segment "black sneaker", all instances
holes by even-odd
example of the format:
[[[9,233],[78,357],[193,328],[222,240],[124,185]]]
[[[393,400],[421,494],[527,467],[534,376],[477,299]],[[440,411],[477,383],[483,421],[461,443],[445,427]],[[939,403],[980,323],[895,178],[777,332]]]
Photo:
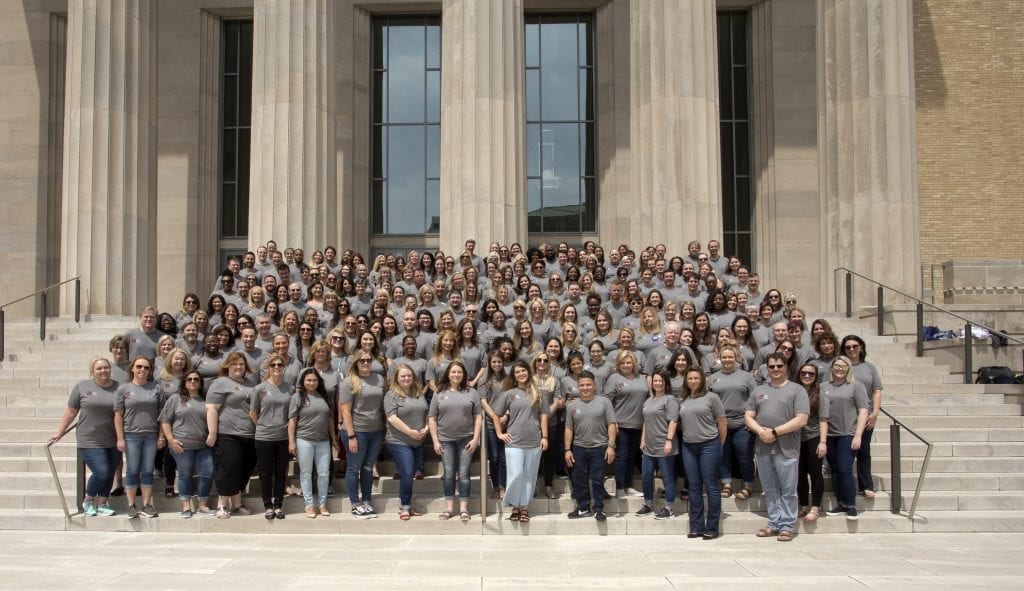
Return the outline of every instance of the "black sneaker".
[[[135,505],[133,504],[127,506],[126,516],[130,519],[139,517],[139,512]]]
[[[364,503],[362,507],[363,507],[363,513],[366,518],[376,518],[379,516],[375,510],[372,505],[368,503]]]
[[[670,519],[673,515],[672,511],[666,507],[662,507],[662,508],[658,510],[654,516],[654,520],[663,520]]]
[[[858,510],[854,507],[849,507],[846,512],[846,519],[849,521],[858,521]]]
[[[569,519],[577,519],[591,516],[591,511],[589,509],[578,508],[567,514]]]
[[[154,518],[159,516],[153,505],[144,505],[140,513],[142,517],[149,518]]]
[[[638,517],[643,517],[655,513],[654,509],[649,505],[644,504],[635,514]]]
[[[837,506],[833,508],[826,511],[827,514],[835,515],[847,513],[848,509],[844,506]]]
[[[607,518],[606,514],[602,511],[596,511],[594,514],[595,521],[596,520],[600,522],[603,522],[607,520]]]
[[[357,505],[351,509],[351,515],[357,519],[364,520],[370,519],[372,517],[366,514],[365,509],[363,505]]]

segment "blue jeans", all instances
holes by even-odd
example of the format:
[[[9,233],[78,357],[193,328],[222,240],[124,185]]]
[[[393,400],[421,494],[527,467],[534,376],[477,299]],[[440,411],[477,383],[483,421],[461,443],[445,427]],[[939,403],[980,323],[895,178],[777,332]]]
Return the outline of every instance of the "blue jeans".
[[[642,485],[645,505],[653,506],[654,494],[654,475],[656,470],[660,470],[664,484],[666,505],[672,505],[676,497],[675,456],[656,457],[643,454],[642,459]]]
[[[372,469],[379,455],[380,448],[384,440],[385,431],[367,432],[356,432],[355,436],[357,443],[358,451],[354,453],[349,451],[349,435],[344,428],[341,432],[342,445],[345,449],[348,463],[345,476],[345,480],[350,502],[355,505],[361,502],[370,504],[373,484]]]
[[[300,472],[300,482],[306,508],[314,506],[312,474],[315,464],[317,476],[317,493],[318,497],[316,505],[321,506],[326,505],[330,481],[330,475],[332,466],[331,447],[331,442],[327,439],[320,441],[312,441],[296,437],[296,450],[299,462]]]
[[[859,492],[866,490],[874,490],[874,485],[871,467],[871,459],[870,444],[872,440],[874,429],[865,429],[862,435],[862,440],[861,447],[854,452],[857,460],[857,487]]]
[[[755,476],[753,457],[753,450],[755,439],[753,434],[743,426],[735,428],[729,428],[722,453],[721,465],[719,475],[723,483],[731,483],[733,479],[733,469],[732,460],[735,455],[741,477],[745,484],[754,482]]]
[[[417,467],[422,463],[424,450],[422,446],[412,447],[398,443],[388,443],[387,447],[395,462],[397,471],[399,475],[399,497],[401,509],[410,509],[413,490],[414,477]]]
[[[683,443],[681,450],[689,487],[689,533],[711,534],[718,535],[722,504],[719,477],[719,469],[723,453],[723,445],[718,437],[699,443]],[[704,490],[707,490],[707,515],[704,514]]]
[[[578,509],[585,510],[603,511],[605,490],[603,479],[606,462],[605,457],[606,446],[585,448],[574,444],[572,450],[575,463],[571,471],[574,494]]]
[[[798,508],[797,484],[798,480],[799,458],[787,458],[777,453],[772,453],[754,455],[766,499],[769,520],[768,527],[773,530],[795,532]]]
[[[157,448],[157,434],[147,435],[139,435],[125,434],[126,449],[125,454],[125,469],[124,484],[126,489],[137,487],[152,487],[154,482],[153,473],[155,466],[155,460]]]
[[[466,447],[472,439],[471,435],[458,440],[450,441],[441,441],[442,453],[443,472],[442,481],[445,500],[455,500],[457,479],[459,499],[464,501],[469,499],[471,493],[469,472],[472,459],[472,455]]]
[[[85,463],[91,473],[86,484],[86,496],[90,498],[100,497],[105,498],[109,496],[114,478],[114,471],[121,459],[121,452],[116,448],[78,448],[79,455]]]
[[[641,453],[640,449],[642,429],[619,428],[616,443],[614,464],[616,489],[623,489],[633,486],[633,480],[634,468]]]
[[[826,458],[828,462],[832,481],[838,504],[845,507],[856,507],[856,482],[853,469],[853,465],[856,453],[851,447],[853,436],[828,436]]]
[[[504,453],[508,476],[507,485],[504,496],[503,505],[509,507],[519,507],[528,506],[533,497],[541,455],[541,448],[520,448],[504,447]]]
[[[486,432],[488,449],[489,469],[488,469],[491,487],[495,489],[499,488],[506,489],[507,479],[507,475],[505,445],[503,441],[497,437],[497,432],[492,428],[487,428]]]
[[[192,487],[193,472],[197,472],[198,482],[198,488],[196,495],[200,501],[205,501],[210,495],[212,485],[213,463],[213,453],[211,448],[204,447],[196,450],[185,450],[180,454],[173,454],[178,469],[177,480],[179,499],[184,502],[190,500],[193,492]]]

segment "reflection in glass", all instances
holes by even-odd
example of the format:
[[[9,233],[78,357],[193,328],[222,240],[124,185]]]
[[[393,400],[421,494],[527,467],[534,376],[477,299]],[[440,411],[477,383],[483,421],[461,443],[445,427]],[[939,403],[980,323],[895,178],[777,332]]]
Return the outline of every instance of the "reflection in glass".
[[[596,169],[595,134],[593,23],[591,15],[586,14],[530,15],[526,20],[526,156],[528,232],[592,232],[596,225],[596,199],[594,174]]]
[[[750,174],[750,147],[751,143],[748,107],[749,86],[748,69],[748,19],[747,12],[721,12],[717,14],[718,24],[718,60],[721,157],[723,230],[723,254],[736,256],[748,263],[752,261],[753,225],[753,185]]]
[[[440,19],[436,17],[382,17],[374,20],[372,35],[373,66],[371,156],[371,229],[373,234],[414,234],[437,233],[439,224],[440,124],[440,61],[441,42]]]

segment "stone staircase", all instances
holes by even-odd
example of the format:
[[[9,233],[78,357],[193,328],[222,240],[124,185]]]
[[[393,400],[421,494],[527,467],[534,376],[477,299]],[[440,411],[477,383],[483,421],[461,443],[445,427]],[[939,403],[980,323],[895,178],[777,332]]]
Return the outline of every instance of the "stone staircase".
[[[361,521],[351,518],[342,478],[333,480],[338,493],[327,502],[334,516],[310,520],[301,515],[302,498],[289,496],[284,504],[290,518],[270,523],[262,519],[262,507],[255,478],[244,503],[256,514],[250,517],[178,519],[178,500],[156,497],[160,519],[128,520],[124,516],[85,518],[79,513],[65,519],[45,455],[44,443],[58,424],[70,387],[85,376],[88,358],[105,353],[109,337],[136,325],[133,318],[93,318],[79,325],[61,318],[48,322],[48,340],[40,342],[36,323],[9,323],[7,327],[7,357],[0,362],[0,529],[225,532],[424,534],[683,534],[687,532],[686,503],[676,502],[677,519],[662,521],[632,516],[642,503],[640,498],[606,501],[607,522],[565,519],[565,514],[573,508],[568,480],[555,480],[559,499],[536,498],[531,505],[532,522],[514,525],[503,518],[499,501],[486,500],[487,518],[480,519],[480,465],[473,463],[472,522],[439,522],[435,515],[444,509],[438,461],[427,461],[427,478],[416,483],[414,504],[425,516],[406,522],[398,520],[397,483],[392,462],[380,461],[381,479],[375,483],[375,503],[380,519]],[[858,333],[867,341],[868,359],[879,366],[885,386],[883,400],[886,409],[935,445],[914,521],[906,517],[926,448],[905,431],[902,437],[902,516],[890,513],[889,419],[881,418],[877,427],[872,452],[878,497],[858,500],[861,516],[857,523],[831,517],[800,528],[811,533],[892,532],[1024,531],[1024,433],[1020,386],[967,385],[929,358],[915,358],[912,347],[889,337],[875,337],[869,322],[828,317],[838,334]],[[745,501],[724,499],[722,533],[752,533],[765,524],[763,495],[758,494]],[[76,460],[73,434],[51,449],[69,504],[74,505]],[[114,500],[114,509],[124,510],[124,498]],[[826,508],[834,502],[826,495]]]

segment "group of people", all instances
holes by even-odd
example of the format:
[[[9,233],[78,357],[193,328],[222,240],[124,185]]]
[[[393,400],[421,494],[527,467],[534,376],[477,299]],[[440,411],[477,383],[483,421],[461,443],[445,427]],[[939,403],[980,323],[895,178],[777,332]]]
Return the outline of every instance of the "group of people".
[[[457,259],[440,252],[377,255],[369,266],[359,252],[315,251],[308,263],[301,248],[279,251],[273,241],[227,263],[206,303],[190,292],[173,314],[144,307],[138,328],[110,340],[110,356],[92,359],[89,378],[74,387],[55,440],[78,418],[77,445],[91,472],[83,509],[87,515],[113,514],[107,499],[122,470],[129,516],[153,517],[153,475],[160,456],[170,496],[175,468],[182,516],[248,514],[240,496],[256,470],[267,520],[282,519],[290,457],[297,457],[307,517],[326,515],[335,451],[345,462],[345,484],[354,518],[376,518],[372,497],[377,461],[384,446],[396,465],[401,520],[419,515],[412,503],[414,482],[422,477],[425,450],[441,456],[446,507],[439,518],[469,520],[470,462],[486,436],[489,481],[514,522],[530,521],[529,503],[536,493],[555,499],[554,478],[571,476],[576,507],[569,517],[605,520],[605,468],[613,465],[616,498],[643,496],[639,517],[672,518],[678,477],[685,478],[691,537],[717,538],[723,498],[749,499],[758,477],[766,498],[770,523],[757,534],[792,540],[798,519],[815,522],[822,513],[822,463],[827,459],[837,500],[832,511],[857,519],[856,495],[874,496],[869,446],[881,403],[881,381],[859,336],[837,337],[825,319],[808,322],[794,295],[760,288],[760,278],[737,258],[721,256],[719,242],[690,243],[686,256],[668,256],[662,244],[634,252],[626,244],[607,251],[591,241],[576,249],[564,243],[531,249],[494,243],[482,258],[471,239]],[[656,476],[664,485],[664,502],[656,508]],[[208,503],[214,481],[219,495],[215,506]],[[640,469],[642,491],[634,488],[635,470]]]

